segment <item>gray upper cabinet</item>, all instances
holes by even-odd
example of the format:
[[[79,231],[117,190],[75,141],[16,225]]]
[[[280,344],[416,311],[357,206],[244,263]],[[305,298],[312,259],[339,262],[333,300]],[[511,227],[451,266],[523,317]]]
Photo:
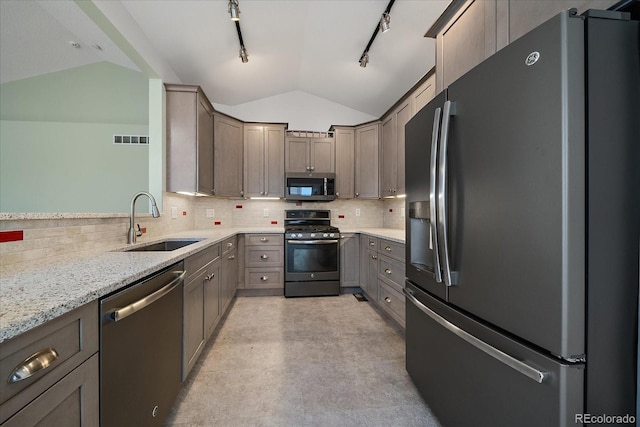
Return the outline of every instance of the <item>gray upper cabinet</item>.
[[[335,173],[335,141],[333,137],[310,137],[303,135],[299,136],[295,135],[286,137],[285,148],[285,166],[286,172],[296,172]],[[303,134],[305,132],[293,132]]]
[[[375,199],[379,198],[379,122],[372,123],[360,126],[355,129],[355,198],[364,198]]]
[[[243,122],[216,112],[214,116],[214,190],[213,194],[217,196],[238,197],[242,196],[243,184]]]
[[[260,124],[245,124],[244,129],[244,197],[284,197],[284,151],[285,125],[275,124],[266,125]]]
[[[427,32],[427,36],[436,38],[436,93],[437,93],[494,53],[563,10],[575,8],[581,13],[590,8],[605,9],[616,3],[617,0],[490,0],[454,0],[442,16]]]
[[[354,189],[355,169],[355,132],[353,127],[334,127],[334,133],[336,149],[336,183],[335,185],[336,197],[341,198],[353,198],[355,193]]]
[[[166,187],[167,191],[176,192],[180,191],[213,195],[214,184],[213,109],[210,103],[200,88],[196,86],[166,84],[166,122],[167,130]]]
[[[410,94],[411,110],[411,118],[430,101],[435,96],[436,84],[436,76],[434,72],[417,88]]]
[[[381,165],[381,184],[380,193],[381,197],[394,197],[405,194],[405,161],[404,157],[405,153],[405,126],[411,117],[411,104],[410,97],[404,100],[382,120],[381,157],[380,161]]]

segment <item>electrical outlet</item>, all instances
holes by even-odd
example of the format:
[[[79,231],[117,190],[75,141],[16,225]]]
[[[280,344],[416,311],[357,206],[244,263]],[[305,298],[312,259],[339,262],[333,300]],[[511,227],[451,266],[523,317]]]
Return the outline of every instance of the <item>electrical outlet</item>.
[[[358,208],[355,209],[355,214],[356,216],[360,216],[360,209]]]
[[[214,209],[208,208],[210,209],[206,209],[206,217],[209,218],[214,218],[215,216],[215,209]]]
[[[401,207],[400,215],[401,217],[405,217],[405,207]]]
[[[269,209],[265,208],[263,210],[263,217],[269,217]]]
[[[171,218],[173,219],[177,219],[178,215],[178,211],[177,207],[173,206],[172,208],[171,206]]]

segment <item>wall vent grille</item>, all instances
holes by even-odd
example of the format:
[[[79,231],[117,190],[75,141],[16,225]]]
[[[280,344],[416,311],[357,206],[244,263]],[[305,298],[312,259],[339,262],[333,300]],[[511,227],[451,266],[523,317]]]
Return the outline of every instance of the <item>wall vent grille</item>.
[[[113,145],[149,145],[149,135],[113,135]]]

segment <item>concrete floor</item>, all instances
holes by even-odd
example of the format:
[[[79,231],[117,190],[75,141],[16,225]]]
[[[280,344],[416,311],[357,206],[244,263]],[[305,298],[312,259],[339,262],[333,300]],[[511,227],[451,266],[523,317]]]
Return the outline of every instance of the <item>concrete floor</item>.
[[[438,426],[437,422],[411,382],[405,369],[405,345],[401,332],[371,307],[370,302],[359,302],[352,294],[338,297],[303,298],[288,299],[281,297],[237,297],[226,319],[207,346],[181,390],[167,422],[169,426]]]

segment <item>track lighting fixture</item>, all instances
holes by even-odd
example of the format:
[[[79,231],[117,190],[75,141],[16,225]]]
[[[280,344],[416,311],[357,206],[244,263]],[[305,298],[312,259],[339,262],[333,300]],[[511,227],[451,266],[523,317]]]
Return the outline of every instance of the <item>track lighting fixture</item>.
[[[378,23],[377,23],[374,31],[359,60],[360,67],[365,68],[369,61],[369,51],[378,33],[379,32],[386,33],[390,28],[390,11],[395,1],[396,0],[390,0]]]
[[[389,13],[386,12],[382,14],[379,25],[380,27],[380,31],[383,33],[387,32],[390,28],[390,17]]]
[[[248,54],[245,47],[243,46],[241,46],[239,54],[240,59],[241,57],[242,63],[247,63],[248,61]]]
[[[238,0],[229,0],[228,9],[228,11],[230,15],[230,19],[233,21],[239,21],[240,19],[239,15],[240,11],[239,7]]]

